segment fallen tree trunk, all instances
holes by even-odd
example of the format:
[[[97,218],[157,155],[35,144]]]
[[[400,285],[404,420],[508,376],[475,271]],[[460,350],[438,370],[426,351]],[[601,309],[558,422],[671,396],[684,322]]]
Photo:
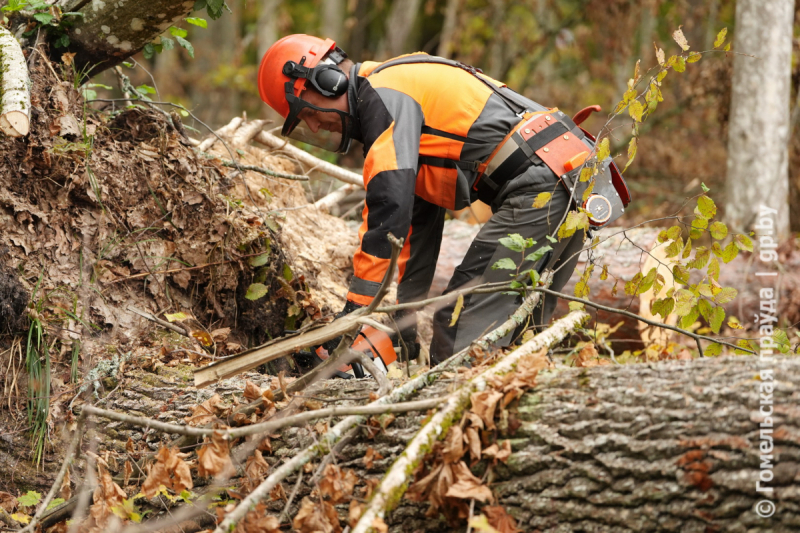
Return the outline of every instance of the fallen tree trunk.
[[[777,377],[772,394],[762,393],[758,384],[772,384],[754,356],[575,369],[561,367],[539,373],[536,386],[509,408],[510,429],[498,434],[498,441],[509,440],[513,451],[507,463],[495,466],[489,486],[523,531],[791,531],[799,516],[796,479],[800,470],[800,419],[793,394],[800,383],[800,359],[778,358],[769,369]],[[401,414],[383,430],[360,433],[335,459],[340,468],[354,470],[358,479],[356,495],[362,494],[359,488],[378,481],[429,417],[423,413]],[[148,383],[141,375],[107,398],[107,407],[164,421],[179,420],[190,413],[189,407],[214,391],[198,392],[189,387],[189,380],[169,378],[171,372]],[[391,531],[453,531],[442,517],[425,517],[426,505],[405,500],[385,519]],[[263,456],[273,469],[319,439],[320,426],[286,428],[271,443],[272,452]],[[155,450],[164,437],[116,421],[101,428],[106,434],[100,447],[123,454],[128,437],[143,450]],[[303,395],[351,404],[375,386],[372,380],[327,380]],[[763,463],[761,455],[768,455],[774,477],[764,484],[774,492],[757,493],[756,486]],[[444,378],[410,399],[434,398],[445,394],[451,381]],[[316,484],[306,474],[288,514],[294,516],[303,497],[309,495]],[[775,406],[766,440],[761,440],[759,406]],[[775,516],[761,519],[754,510],[755,503],[767,499],[776,504]],[[216,387],[228,399],[243,389],[242,380],[227,380]],[[278,515],[286,504],[282,499],[266,502],[268,512]],[[485,459],[472,469],[480,477],[486,467]],[[370,447],[376,459],[367,465],[364,457]],[[296,475],[286,479],[286,493],[297,480]],[[763,453],[758,448],[773,442],[774,450]],[[341,520],[345,520],[347,506],[337,506]],[[170,407],[166,412],[161,407],[168,398]]]

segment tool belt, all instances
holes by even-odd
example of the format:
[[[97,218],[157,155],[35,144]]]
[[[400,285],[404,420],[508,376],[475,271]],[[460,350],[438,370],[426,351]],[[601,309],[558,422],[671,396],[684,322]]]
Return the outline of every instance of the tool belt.
[[[534,164],[544,164],[553,171],[561,183],[571,195],[575,204],[586,209],[591,224],[596,227],[603,226],[620,217],[631,200],[627,186],[618,169],[611,158],[602,161],[591,192],[587,198],[583,197],[592,180],[581,182],[579,176],[583,164],[593,150],[595,138],[578,126],[593,112],[600,110],[599,106],[592,106],[581,111],[572,119],[557,109],[535,113],[525,113],[521,121],[498,146],[488,159],[478,169],[479,175],[474,187],[480,198],[492,199],[508,181],[519,175],[516,171],[529,161]]]

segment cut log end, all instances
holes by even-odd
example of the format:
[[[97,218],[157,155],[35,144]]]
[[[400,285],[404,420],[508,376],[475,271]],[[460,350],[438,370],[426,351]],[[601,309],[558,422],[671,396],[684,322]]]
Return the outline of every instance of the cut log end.
[[[20,137],[25,136],[29,133],[30,127],[29,119],[27,114],[21,111],[11,111],[0,116],[0,130],[8,136],[13,137]]]

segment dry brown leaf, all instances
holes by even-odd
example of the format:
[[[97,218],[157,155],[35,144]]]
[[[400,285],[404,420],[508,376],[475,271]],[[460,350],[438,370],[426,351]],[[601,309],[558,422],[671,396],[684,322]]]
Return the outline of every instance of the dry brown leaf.
[[[116,519],[111,508],[123,506],[123,500],[127,498],[126,494],[113,480],[105,465],[99,460],[97,464],[98,472],[98,483],[93,494],[93,503],[90,509],[90,515],[93,520],[95,525],[101,527],[108,523],[110,519]]]
[[[501,446],[495,443],[483,450],[482,454],[487,457],[491,458],[495,462],[500,461],[505,463],[511,454],[511,445],[509,440],[503,440]]]
[[[257,450],[248,458],[245,469],[245,479],[242,486],[249,492],[255,489],[263,480],[268,473],[270,468],[268,463],[264,460],[261,451]]]
[[[71,489],[70,474],[69,468],[67,468],[63,479],[60,487],[59,496],[65,500],[69,500],[72,495]]]
[[[508,514],[503,506],[498,505],[494,506],[486,506],[482,508],[482,512],[487,516],[490,525],[499,531],[499,533],[520,533],[523,531],[519,529],[518,530],[516,521],[512,516]]]
[[[329,425],[327,421],[319,421],[314,425],[314,429],[317,433],[318,435],[322,435],[326,434],[329,430]]]
[[[355,499],[350,501],[348,513],[348,523],[351,528],[355,527],[361,516],[363,512],[364,506]]]
[[[278,483],[270,492],[270,500],[273,501],[280,500],[287,501],[288,498],[282,484]]]
[[[366,423],[367,438],[373,439],[380,433],[381,429],[381,425],[377,418],[373,416],[368,419]]]
[[[300,509],[294,519],[292,524],[295,529],[302,533],[340,533],[342,529],[339,523],[338,516],[332,505],[324,501],[317,503],[313,502],[308,496],[302,500]]]
[[[192,408],[192,416],[185,418],[186,423],[191,426],[201,426],[211,423],[216,417],[219,410],[217,407],[222,400],[218,394],[214,394],[213,396],[204,402]]]
[[[453,425],[450,428],[444,442],[444,446],[442,451],[443,457],[446,463],[455,463],[459,461],[464,454],[464,438],[463,433],[459,425]]]
[[[262,392],[260,388],[251,381],[247,380],[245,384],[243,395],[244,398],[249,401],[253,401],[262,397]]]
[[[222,432],[216,431],[212,434],[210,442],[207,439],[205,443],[197,452],[198,458],[198,473],[201,477],[210,476],[228,477],[235,472],[230,456],[229,443],[224,437]]]
[[[380,483],[380,478],[368,478],[364,480],[365,485],[363,488],[363,498],[368,501],[374,491]]]
[[[281,533],[279,518],[267,514],[266,504],[260,503],[251,511],[238,523],[234,533]]]
[[[465,433],[465,437],[470,455],[470,460],[473,465],[481,459],[481,444],[478,429],[474,427],[468,427]]]
[[[283,393],[285,399],[291,398],[291,395],[288,393],[286,380],[285,377],[285,370],[281,370],[278,375],[278,380],[280,388]]]
[[[471,406],[470,411],[478,415],[482,420],[487,430],[491,430],[495,429],[494,418],[496,408],[498,401],[504,396],[501,392],[490,390],[482,391],[471,394]]]
[[[455,481],[446,491],[445,496],[464,499],[474,499],[484,503],[488,501],[492,500],[492,494],[490,489],[486,486],[476,477],[472,473],[463,461],[453,465],[453,473]]]
[[[227,327],[223,328],[216,329],[211,331],[211,335],[215,341],[219,342],[223,342],[227,340],[229,334],[232,328]]]
[[[330,501],[335,504],[345,501],[351,497],[357,480],[355,473],[351,470],[344,471],[337,466],[332,464],[328,464],[323,471],[323,475],[319,482],[319,487],[320,495],[325,499]]]
[[[142,486],[142,491],[146,497],[151,498],[155,496],[161,485],[173,490],[176,493],[180,493],[185,489],[189,489],[193,488],[193,484],[189,465],[177,456],[177,449],[163,447],[158,451],[156,463],[149,468],[148,476]]]
[[[365,455],[363,459],[365,468],[372,469],[375,460],[379,460],[385,458],[379,453],[375,452],[375,451],[371,446],[367,448]]]
[[[13,512],[17,506],[17,501],[15,497],[11,494],[7,492],[0,491],[0,508],[9,513]]]
[[[133,468],[132,464],[130,460],[126,460],[124,466],[124,479],[123,486],[127,486],[130,479],[130,477],[133,472]]]
[[[372,529],[378,533],[388,533],[388,527],[382,518],[378,517],[374,517],[371,524]]]

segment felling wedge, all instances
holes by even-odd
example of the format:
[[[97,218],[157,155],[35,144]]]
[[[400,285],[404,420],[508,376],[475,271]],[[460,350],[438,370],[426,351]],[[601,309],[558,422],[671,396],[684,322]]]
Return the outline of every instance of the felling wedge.
[[[0,28],[0,86],[2,90],[2,97],[0,97],[0,130],[6,135],[12,137],[21,137],[29,134],[30,90],[30,77],[21,47],[13,35],[6,28]]]

